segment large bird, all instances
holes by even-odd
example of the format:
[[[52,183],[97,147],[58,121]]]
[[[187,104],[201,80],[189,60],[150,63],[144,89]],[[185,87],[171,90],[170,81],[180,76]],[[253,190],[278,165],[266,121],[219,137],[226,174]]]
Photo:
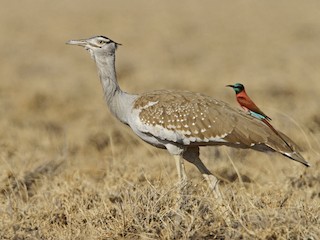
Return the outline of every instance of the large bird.
[[[309,165],[299,153],[294,143],[286,135],[282,135],[292,147],[290,148],[268,127],[259,120],[241,111],[229,106],[227,103],[199,93],[184,91],[158,90],[141,94],[132,94],[122,91],[117,82],[115,63],[115,53],[119,44],[105,36],[97,36],[86,39],[68,41],[67,44],[76,45],[83,47],[88,50],[97,67],[106,102],[111,112],[117,119],[131,128],[137,136],[146,142],[156,147],[166,149],[175,157],[179,177],[181,182],[187,181],[184,166],[184,160],[194,164],[205,178],[216,197],[220,199],[220,193],[218,187],[218,179],[208,170],[199,157],[199,146],[223,145],[238,148],[249,148],[262,151],[278,152],[287,157],[308,166]]]

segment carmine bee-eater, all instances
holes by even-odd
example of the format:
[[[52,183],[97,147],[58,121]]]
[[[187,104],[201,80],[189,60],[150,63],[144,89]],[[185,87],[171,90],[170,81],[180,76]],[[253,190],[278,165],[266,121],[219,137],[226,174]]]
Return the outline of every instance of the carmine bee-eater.
[[[225,87],[229,87],[233,88],[236,94],[236,98],[241,107],[252,116],[262,121],[263,122],[275,133],[285,142],[288,147],[292,148],[279,133],[274,127],[270,124],[271,118],[261,111],[246,93],[244,85],[240,83],[237,83],[233,85],[228,85]]]
[[[272,119],[262,112],[250,98],[247,94],[244,87],[241,83],[237,83],[233,85],[227,85],[227,87],[232,87],[234,90],[236,94],[236,98],[241,107],[252,116],[261,120],[265,120],[269,121]]]

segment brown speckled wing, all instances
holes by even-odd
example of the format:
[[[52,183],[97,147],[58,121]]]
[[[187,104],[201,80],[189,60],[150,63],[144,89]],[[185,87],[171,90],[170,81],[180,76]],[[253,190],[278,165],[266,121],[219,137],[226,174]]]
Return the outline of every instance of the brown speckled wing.
[[[149,133],[160,139],[171,141],[170,137],[166,136],[163,131],[158,134],[159,131],[152,131],[156,128],[163,128],[174,134],[179,136],[178,142],[188,145],[192,144],[201,145],[209,145],[217,143],[222,143],[235,144],[244,147],[253,147],[257,145],[264,145],[269,147],[278,152],[292,152],[279,136],[278,136],[268,127],[260,121],[237,109],[231,107],[227,104],[223,102],[201,94],[184,91],[178,91],[160,90],[141,95],[134,103],[134,109],[139,110],[139,116],[140,120]],[[292,146],[297,146],[287,137],[286,137]]]

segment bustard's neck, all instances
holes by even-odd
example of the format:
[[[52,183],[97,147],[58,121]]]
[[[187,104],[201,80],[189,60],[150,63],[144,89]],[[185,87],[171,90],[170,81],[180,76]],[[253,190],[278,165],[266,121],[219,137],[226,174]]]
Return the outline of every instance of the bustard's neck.
[[[100,56],[99,57],[95,56],[94,59],[96,63],[98,70],[99,77],[102,85],[105,99],[108,106],[111,112],[123,123],[127,123],[127,116],[128,108],[132,105],[133,99],[133,95],[127,94],[121,90],[117,81],[115,65],[115,54]]]
[[[96,57],[98,56],[94,56],[94,59],[96,63],[99,76],[103,89],[104,96],[106,101],[109,105],[112,101],[115,95],[122,92],[118,84],[116,76],[115,63],[115,56],[114,54],[112,55],[102,56]]]

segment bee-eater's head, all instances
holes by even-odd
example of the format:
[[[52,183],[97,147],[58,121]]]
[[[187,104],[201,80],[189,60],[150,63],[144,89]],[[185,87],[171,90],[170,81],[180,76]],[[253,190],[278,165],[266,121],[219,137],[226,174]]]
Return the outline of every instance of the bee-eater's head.
[[[226,85],[226,87],[232,87],[237,95],[239,93],[241,92],[245,89],[243,85],[244,84],[238,83],[237,83],[233,85]]]

